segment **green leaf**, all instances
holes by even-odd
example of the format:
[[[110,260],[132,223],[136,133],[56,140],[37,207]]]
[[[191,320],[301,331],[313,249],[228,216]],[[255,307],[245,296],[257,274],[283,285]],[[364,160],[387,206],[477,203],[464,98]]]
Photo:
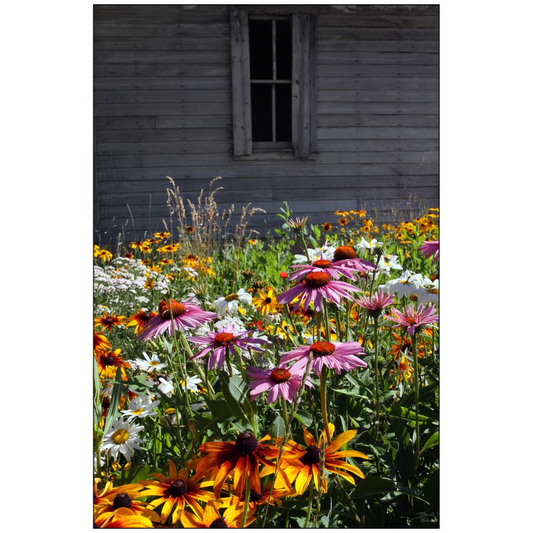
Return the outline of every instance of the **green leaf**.
[[[396,491],[396,484],[391,480],[384,479],[380,477],[372,476],[374,477],[368,477],[358,482],[355,490],[353,493],[353,498],[361,498],[373,494],[386,493]]]
[[[416,420],[416,415],[415,411],[413,411],[405,407],[403,407],[395,403],[389,410],[390,417],[391,416],[413,421]],[[430,418],[419,413],[419,421],[426,421],[430,420]]]
[[[282,416],[278,415],[270,427],[269,432],[269,434],[273,437],[282,437],[285,431],[285,424],[284,420]]]
[[[313,420],[311,415],[309,413],[302,411],[297,411],[294,416],[304,425],[307,427],[309,427],[313,424]]]
[[[125,390],[124,386],[121,379],[121,365],[119,365],[116,370],[115,381],[112,391],[111,396],[111,400],[103,432],[105,436],[109,429],[118,417],[118,410],[121,398]]]
[[[438,445],[439,443],[439,432],[437,431],[428,438],[425,443],[422,449],[421,448],[421,453],[425,451],[425,450]]]
[[[235,419],[251,423],[249,417],[244,408],[245,401],[249,403],[245,395],[246,393],[245,384],[240,377],[236,376],[230,377],[225,371],[221,371],[219,374],[222,392],[226,403],[226,408],[230,410]]]
[[[150,474],[155,473],[161,473],[161,470],[155,467],[149,466],[137,466],[123,471],[117,476],[113,479],[113,486],[119,486],[132,483],[136,483],[148,479]]]

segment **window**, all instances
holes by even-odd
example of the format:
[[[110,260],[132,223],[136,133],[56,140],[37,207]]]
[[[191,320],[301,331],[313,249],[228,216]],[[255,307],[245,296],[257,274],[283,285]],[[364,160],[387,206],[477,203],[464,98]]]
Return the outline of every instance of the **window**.
[[[314,19],[309,15],[295,14],[287,16],[273,16],[253,15],[242,9],[233,9],[231,13],[233,122],[234,142],[234,156],[245,156],[261,151],[292,151],[297,158],[311,158],[316,151],[316,109],[314,39]]]

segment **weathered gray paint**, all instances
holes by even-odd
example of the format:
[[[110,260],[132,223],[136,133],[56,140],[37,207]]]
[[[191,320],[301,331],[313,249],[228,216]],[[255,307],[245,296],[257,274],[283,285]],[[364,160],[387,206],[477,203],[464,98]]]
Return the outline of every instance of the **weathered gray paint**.
[[[207,191],[210,179],[221,175],[224,190],[217,194],[220,210],[251,203],[268,211],[252,220],[252,226],[260,229],[281,223],[276,214],[286,199],[297,216],[311,215],[313,222],[334,221],[333,210],[366,208],[372,216],[374,208],[385,217],[392,206],[399,216],[417,208],[411,199],[418,194],[427,206],[438,205],[438,100],[439,30],[438,6],[352,6],[94,5],[95,211],[95,226],[105,240],[116,236],[132,213],[137,236],[130,232],[126,239],[142,238],[144,231],[163,229],[161,219],[169,220],[166,202],[167,175],[173,178],[187,197],[195,200],[201,188]],[[316,146],[316,160],[302,159],[286,153],[245,155],[234,159],[234,119],[232,101],[232,61],[230,9],[253,9],[259,13],[311,14],[316,16],[316,71],[316,96],[309,106],[316,111],[316,127],[311,123],[311,151]]]

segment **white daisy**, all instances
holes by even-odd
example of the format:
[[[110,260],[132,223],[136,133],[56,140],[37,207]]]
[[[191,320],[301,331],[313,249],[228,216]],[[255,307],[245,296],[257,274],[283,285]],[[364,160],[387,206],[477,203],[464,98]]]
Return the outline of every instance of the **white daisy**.
[[[239,302],[242,302],[246,304],[251,305],[252,300],[252,296],[248,292],[241,288],[238,292],[229,295],[225,297],[221,297],[214,301],[214,304],[218,313],[222,315],[227,314],[232,315],[238,312]]]
[[[110,430],[104,437],[101,448],[103,450],[107,450],[116,462],[119,452],[125,457],[128,462],[130,461],[132,456],[136,450],[142,450],[138,445],[144,441],[136,435],[145,427],[137,425],[120,416],[115,422]]]
[[[160,402],[159,400],[153,401],[150,396],[145,396],[141,395],[136,397],[130,401],[128,406],[128,410],[123,411],[123,416],[132,418],[134,417],[145,418],[143,417],[154,415],[154,408],[158,406]]]
[[[165,364],[160,362],[158,355],[154,353],[150,357],[147,353],[143,352],[144,360],[140,359],[135,360],[135,365],[139,368],[145,371],[149,372],[158,371],[163,369],[167,366]]]
[[[377,266],[378,270],[378,274],[385,274],[390,275],[390,270],[392,269],[399,270],[403,270],[403,266],[398,263],[398,257],[394,255],[382,255],[379,260]]]
[[[407,297],[411,296],[416,290],[422,287],[426,278],[421,274],[416,274],[407,270],[402,273],[400,277],[389,281],[383,285],[379,285],[378,289],[382,289],[390,294],[396,294],[398,298]]]
[[[373,253],[375,248],[383,245],[383,243],[379,242],[375,238],[373,239],[369,242],[363,237],[362,237],[360,242],[359,243],[355,245],[355,249],[358,250],[361,255],[367,250],[370,250],[370,253]]]
[[[437,303],[439,302],[439,280],[432,281],[428,278],[425,278],[426,282],[422,288],[415,289],[414,293],[417,297],[417,300],[420,304]]]
[[[307,249],[309,256],[310,261],[313,262],[321,259],[332,261],[334,258],[334,254],[336,247],[327,244],[325,245],[314,249],[310,248]],[[295,254],[294,257],[294,264],[307,264],[308,262],[307,255]]]

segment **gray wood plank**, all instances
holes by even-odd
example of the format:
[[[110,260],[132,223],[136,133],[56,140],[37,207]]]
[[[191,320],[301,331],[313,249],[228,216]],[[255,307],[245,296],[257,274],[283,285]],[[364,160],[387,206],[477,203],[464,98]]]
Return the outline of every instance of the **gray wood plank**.
[[[120,154],[137,154],[192,153],[200,154],[205,153],[227,153],[231,148],[232,143],[229,140],[225,142],[221,141],[190,141],[148,142],[97,142],[97,154],[105,154],[109,155]]]
[[[395,114],[399,115],[406,114],[421,114],[425,115],[430,114],[438,114],[438,103],[418,103],[397,101],[399,102],[380,102],[376,103],[370,102],[318,102],[318,115],[343,114],[366,115],[370,114],[379,115],[390,115]]]
[[[319,40],[343,40],[366,41],[429,41],[438,42],[439,34],[438,29],[418,29],[368,28],[326,27],[318,27],[318,36]]]
[[[439,79],[435,78],[419,78],[415,79],[411,78],[354,78],[348,79],[344,77],[318,77],[318,83],[319,95],[321,90],[337,90],[341,87],[348,87],[352,90],[365,90],[388,91],[392,90],[409,91],[433,91],[438,95],[439,85]]]
[[[159,103],[133,104],[96,104],[95,109],[94,116],[98,117],[101,116],[109,117],[116,116],[133,116],[137,117],[162,115],[171,116],[194,115],[227,115],[231,112],[228,103],[167,103],[163,104]]]
[[[322,90],[318,91],[318,101],[325,102],[395,102],[399,101],[408,102],[438,102],[438,92],[429,90],[422,91],[390,90],[383,89],[381,90],[354,90],[349,87],[335,90]]]
[[[99,142],[156,142],[163,141],[167,142],[174,141],[226,141],[230,142],[232,140],[231,127],[225,128],[190,128],[168,129],[154,129],[108,130],[99,132],[98,137]]]
[[[163,129],[204,128],[206,129],[230,127],[232,123],[231,117],[228,115],[193,115],[189,116],[165,117],[154,116],[152,117],[109,117],[100,116],[94,118],[95,129],[99,132],[103,130],[140,129]]]
[[[115,77],[110,76],[106,77],[98,77],[94,78],[94,90],[118,91],[127,90],[148,90],[152,91],[163,90],[230,90],[231,82],[229,76],[223,77],[207,76],[197,77]]]
[[[439,127],[439,118],[438,114],[430,115],[364,115],[360,114],[356,115],[330,115],[319,115],[318,128],[355,127]]]
[[[358,51],[352,50],[348,51],[330,50],[318,50],[318,63],[328,65],[338,64],[343,65],[379,65],[432,66],[439,64],[439,53],[415,53]]]
[[[318,72],[320,77],[355,78],[439,78],[439,69],[438,65],[384,65],[369,65],[324,64],[318,65]]]
[[[162,77],[166,78],[179,77],[230,77],[230,68],[229,64],[218,65],[214,64],[210,65],[182,65],[170,64],[172,65],[153,63],[155,64],[95,64],[93,70],[95,78],[112,76],[119,77]]]
[[[222,46],[216,51],[116,51],[96,50],[93,55],[95,64],[152,64],[162,63],[166,65],[170,65],[174,64],[183,65],[189,64],[196,65],[215,65],[225,63],[229,60],[229,49],[221,50]]]
[[[355,41],[352,39],[339,40],[341,39],[328,40],[323,38],[318,40],[318,51],[360,52],[368,52],[373,54],[377,52],[392,52],[415,53],[431,53],[435,54],[439,53],[439,42],[433,41],[403,41],[395,39],[387,41]]]
[[[94,39],[94,50],[119,51],[201,51],[208,50],[212,51],[227,50],[229,51],[230,47],[229,36],[220,36],[216,37],[191,38],[179,37],[110,37]]]
[[[206,35],[214,35],[227,36],[229,33],[229,25],[225,23],[201,24],[203,23],[180,23],[177,21],[174,23],[132,23],[115,22],[111,23],[99,23],[94,25],[94,38],[113,37],[176,37],[201,38]]]
[[[135,91],[131,90],[113,91],[94,91],[94,101],[96,104],[103,103],[117,103],[121,104],[128,103],[172,103],[189,102],[193,103],[206,102],[214,103],[225,102],[229,103],[231,98],[229,90],[181,90],[155,90]]]
[[[406,13],[402,15],[391,15],[387,13],[380,14],[349,16],[345,14],[331,14],[319,14],[319,24],[323,27],[347,27],[370,28],[395,28],[399,30],[408,29],[435,29],[439,27],[439,16],[423,16]]]
[[[428,128],[413,127],[409,128],[395,127],[382,127],[378,128],[358,127],[336,127],[332,128],[318,128],[318,140],[328,140],[341,139],[345,140],[384,139],[438,139],[438,127]]]

